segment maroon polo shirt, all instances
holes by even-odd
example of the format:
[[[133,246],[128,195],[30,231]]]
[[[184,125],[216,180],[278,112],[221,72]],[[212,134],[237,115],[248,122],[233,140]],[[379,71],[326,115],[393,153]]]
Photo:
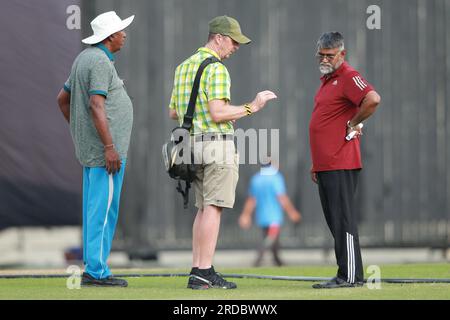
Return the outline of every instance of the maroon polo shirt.
[[[374,89],[361,75],[346,62],[344,61],[342,65],[334,72],[330,75],[325,75],[321,77],[321,84],[315,96],[314,107],[309,126],[311,154],[314,172],[323,171],[359,169],[362,168],[360,149],[360,139],[356,138],[349,141],[345,140],[347,125],[347,121],[351,120],[358,111],[359,106],[366,94]]]

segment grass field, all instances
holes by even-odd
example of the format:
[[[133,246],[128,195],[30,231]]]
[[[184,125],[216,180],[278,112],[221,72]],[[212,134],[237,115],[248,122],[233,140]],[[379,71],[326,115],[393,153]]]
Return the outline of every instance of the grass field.
[[[0,279],[0,299],[62,299],[66,300],[79,299],[134,299],[189,300],[242,300],[322,300],[331,299],[368,300],[377,299],[390,300],[431,299],[435,300],[450,299],[450,284],[397,284],[381,283],[381,289],[371,290],[366,286],[359,288],[351,288],[328,290],[318,290],[310,288],[313,282],[259,279],[228,279],[237,282],[238,290],[225,290],[213,289],[202,291],[194,291],[186,288],[187,277],[152,277],[134,278],[128,277],[129,288],[96,288],[66,289],[66,278],[42,279]],[[450,264],[405,264],[403,265],[389,265],[381,266],[381,278],[450,278]],[[222,274],[246,274],[290,276],[332,277],[335,273],[335,267],[315,266],[301,266],[297,267],[265,268],[219,269]],[[150,270],[133,270],[132,273],[184,273],[189,270],[182,269],[154,269]],[[117,273],[127,273],[127,270],[113,270]]]

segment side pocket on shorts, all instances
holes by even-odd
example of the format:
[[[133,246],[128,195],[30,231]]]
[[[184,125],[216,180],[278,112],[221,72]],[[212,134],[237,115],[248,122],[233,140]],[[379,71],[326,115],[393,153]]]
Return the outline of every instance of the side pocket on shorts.
[[[239,179],[239,160],[240,158],[239,153],[236,152],[235,157],[234,166],[235,166],[234,170],[235,178],[235,182],[234,189],[236,189],[237,183]]]

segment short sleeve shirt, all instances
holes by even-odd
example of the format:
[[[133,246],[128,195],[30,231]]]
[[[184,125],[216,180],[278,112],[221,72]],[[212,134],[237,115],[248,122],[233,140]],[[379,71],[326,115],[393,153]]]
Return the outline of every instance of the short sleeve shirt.
[[[205,68],[202,75],[199,86],[199,92],[196,103],[191,134],[214,133],[234,133],[234,128],[232,122],[215,123],[212,119],[209,111],[208,102],[214,100],[220,100],[231,101],[231,96],[230,92],[231,86],[231,81],[229,73],[226,67],[221,63],[212,63]],[[217,53],[205,47],[197,49],[197,52],[182,63],[176,68],[172,93],[169,108],[175,110],[177,113],[180,126],[182,125],[184,116],[187,111],[189,100],[197,70],[202,62],[207,58],[213,56],[220,59]]]
[[[256,210],[255,220],[257,225],[261,227],[267,227],[271,225],[281,225],[283,222],[283,210],[277,196],[286,194],[286,191],[284,179],[281,173],[276,169],[272,167],[263,167],[260,172],[252,177],[249,189],[249,195],[256,200]]]
[[[314,107],[309,126],[310,144],[313,167],[313,172],[325,171],[358,169],[362,168],[359,138],[353,139],[349,141],[345,140],[347,126],[347,122],[352,119],[357,112],[360,105],[367,93],[375,89],[361,75],[345,61],[332,75],[326,75],[321,78],[321,84],[315,96],[314,103]]]
[[[114,66],[114,56],[106,47],[101,44],[86,49],[79,54],[74,62],[68,79],[64,85],[64,90],[70,93],[70,129],[74,143],[76,156],[82,166],[97,167],[105,165],[104,148],[94,124],[90,110],[90,95],[105,95],[105,109],[109,127],[115,147],[121,158],[126,159],[130,140],[133,118],[132,103],[126,91],[123,81],[119,77]]]

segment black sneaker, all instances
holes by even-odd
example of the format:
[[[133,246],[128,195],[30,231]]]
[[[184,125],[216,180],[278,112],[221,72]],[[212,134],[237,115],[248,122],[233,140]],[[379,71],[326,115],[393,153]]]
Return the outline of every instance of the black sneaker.
[[[189,277],[187,288],[191,288],[193,284],[193,279],[195,279],[191,276],[195,275],[198,275],[198,272],[199,268],[197,267],[193,267],[190,272]]]
[[[211,288],[229,289],[233,289],[237,288],[236,284],[228,281],[222,278],[220,274],[216,273],[213,267],[212,267],[206,271],[199,270],[197,274],[191,275],[188,284],[188,288],[195,290],[203,290]]]
[[[360,286],[364,283],[357,282],[359,283],[350,283],[344,280],[337,277],[333,277],[330,281],[312,285],[313,288],[318,289],[326,289],[345,288],[350,288]]]
[[[92,277],[92,276],[85,272],[84,272],[82,276],[81,282],[81,286],[86,286],[107,287],[126,287],[128,286],[128,282],[126,280],[117,278],[110,276],[106,278],[100,279],[96,279]]]

